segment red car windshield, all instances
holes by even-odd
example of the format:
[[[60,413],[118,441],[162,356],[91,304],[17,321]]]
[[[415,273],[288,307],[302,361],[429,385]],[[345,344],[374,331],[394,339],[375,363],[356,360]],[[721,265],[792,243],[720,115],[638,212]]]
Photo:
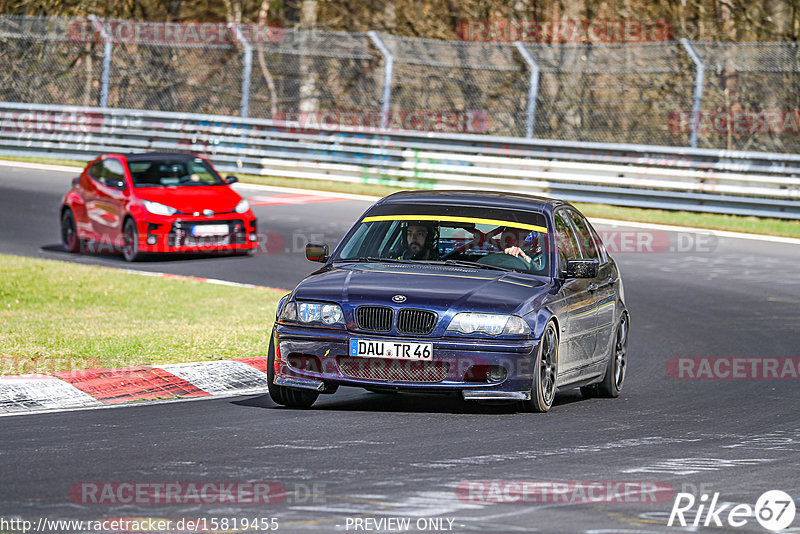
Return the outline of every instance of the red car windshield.
[[[220,176],[204,161],[200,158],[171,160],[161,159],[128,161],[128,165],[135,187],[205,186],[214,185],[223,185],[224,183]]]

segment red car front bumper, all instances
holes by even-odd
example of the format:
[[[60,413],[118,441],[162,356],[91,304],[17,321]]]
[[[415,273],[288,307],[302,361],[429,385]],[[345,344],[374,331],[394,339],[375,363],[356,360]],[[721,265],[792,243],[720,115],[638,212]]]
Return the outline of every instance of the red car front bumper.
[[[226,251],[249,251],[258,248],[257,220],[250,212],[242,214],[234,213],[196,217],[192,216],[166,217],[153,216],[137,222],[139,250],[146,253],[174,253],[179,252],[210,253]]]

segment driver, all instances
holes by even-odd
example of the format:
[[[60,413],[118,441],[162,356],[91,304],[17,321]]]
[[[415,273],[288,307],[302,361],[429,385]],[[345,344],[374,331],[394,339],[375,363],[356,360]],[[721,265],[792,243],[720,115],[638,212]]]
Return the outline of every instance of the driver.
[[[161,166],[159,170],[161,171],[162,179],[166,179],[166,182],[161,182],[165,184],[170,184],[179,183],[182,179],[184,175],[184,171],[183,166],[179,163],[169,163]]]
[[[428,222],[422,221],[413,221],[408,223],[405,229],[405,249],[399,259],[426,260],[433,260],[438,259],[438,249],[433,246],[436,240],[436,227]]]

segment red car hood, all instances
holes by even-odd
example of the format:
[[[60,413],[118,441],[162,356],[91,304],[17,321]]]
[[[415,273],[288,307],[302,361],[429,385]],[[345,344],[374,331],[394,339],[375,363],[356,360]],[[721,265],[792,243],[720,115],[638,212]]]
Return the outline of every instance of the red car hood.
[[[216,213],[232,212],[240,201],[242,197],[225,184],[216,186],[199,186],[136,188],[136,195],[141,199],[160,203],[174,208],[183,213],[203,212],[203,210],[209,209]]]

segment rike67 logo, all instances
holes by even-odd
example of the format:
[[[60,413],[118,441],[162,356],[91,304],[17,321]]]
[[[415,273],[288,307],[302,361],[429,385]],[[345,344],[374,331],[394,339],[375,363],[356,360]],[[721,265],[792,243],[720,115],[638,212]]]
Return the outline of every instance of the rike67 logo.
[[[719,493],[715,492],[709,500],[709,494],[702,494],[698,500],[690,493],[677,493],[667,525],[684,527],[691,526],[696,527],[701,526],[732,527],[736,528],[746,526],[751,518],[755,518],[762,527],[771,531],[780,531],[786,529],[793,523],[796,513],[796,507],[794,501],[790,495],[780,490],[771,490],[762,494],[757,500],[754,506],[744,503],[719,502]]]

